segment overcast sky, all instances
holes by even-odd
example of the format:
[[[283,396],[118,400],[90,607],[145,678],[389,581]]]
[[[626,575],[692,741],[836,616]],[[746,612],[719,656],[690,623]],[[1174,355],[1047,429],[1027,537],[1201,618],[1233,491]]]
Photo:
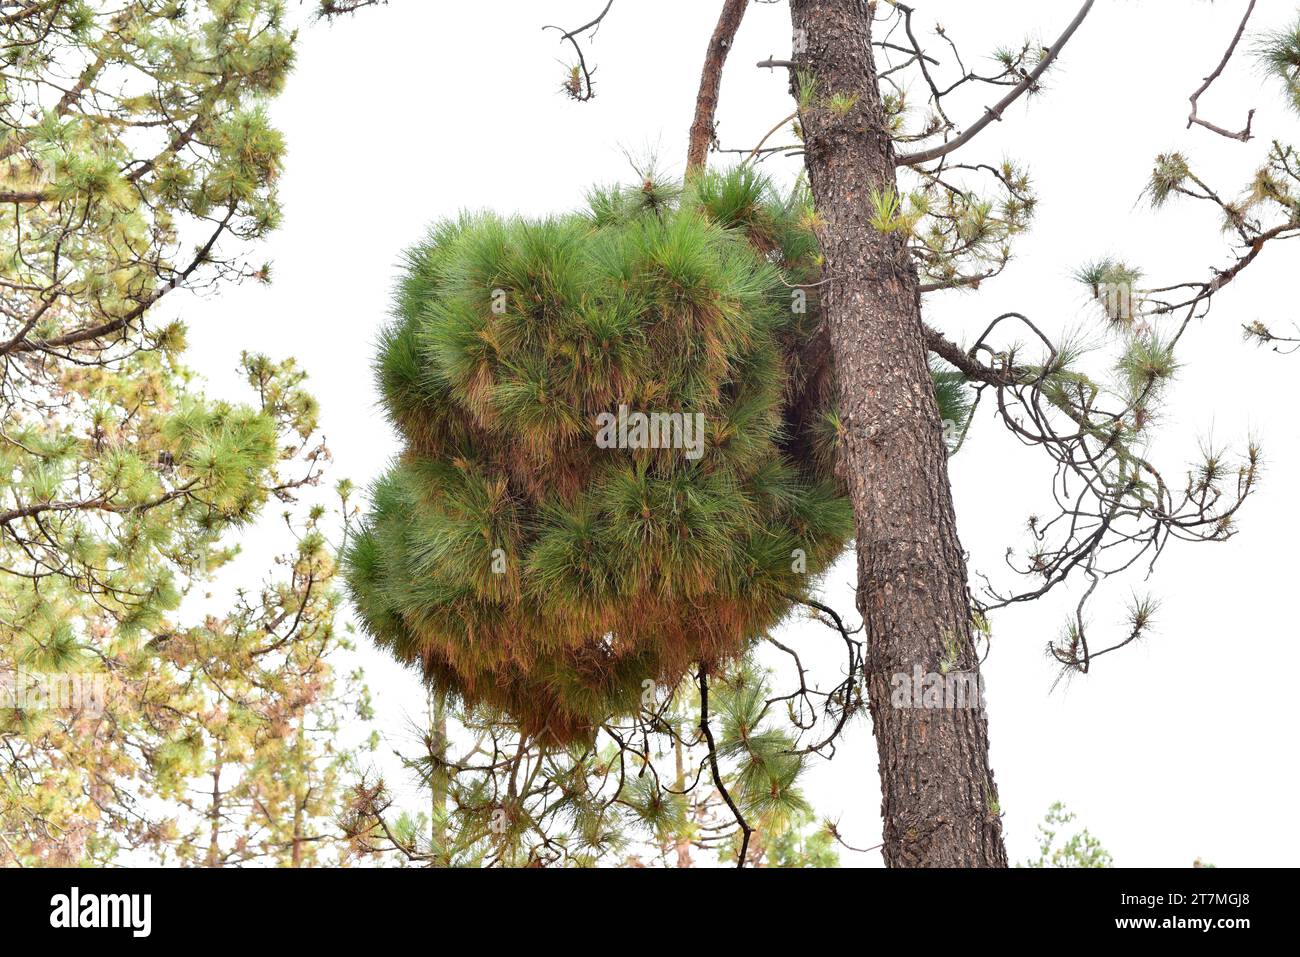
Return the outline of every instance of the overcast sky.
[[[385,320],[400,252],[436,220],[470,207],[537,215],[578,207],[590,185],[629,179],[627,153],[681,171],[702,56],[720,4],[695,0],[617,0],[587,55],[597,66],[595,100],[579,105],[559,95],[565,53],[543,24],[579,25],[599,11],[599,0],[483,0],[474,4],[394,0],[389,7],[304,32],[297,69],[273,112],[289,143],[284,226],[256,255],[274,261],[276,281],[170,307],[191,324],[192,360],[215,394],[240,395],[234,370],[242,347],[300,358],[319,397],[336,473],[364,486],[384,469],[398,445],[377,407],[369,366],[377,331]],[[1228,544],[1172,544],[1151,579],[1114,582],[1093,606],[1093,628],[1120,627],[1130,591],[1152,592],[1163,604],[1150,640],[1098,661],[1092,674],[1051,690],[1057,671],[1044,653],[1078,596],[1077,588],[997,616],[986,674],[992,754],[1013,859],[1032,854],[1036,825],[1051,802],[1063,799],[1124,866],[1188,865],[1198,856],[1220,865],[1293,865],[1300,856],[1296,825],[1296,709],[1290,671],[1297,635],[1295,556],[1300,441],[1293,387],[1300,363],[1241,342],[1240,325],[1258,318],[1284,327],[1298,320],[1294,248],[1269,249],[1188,335],[1180,356],[1183,366],[1152,454],[1174,485],[1206,436],[1234,448],[1253,432],[1267,453],[1266,482],[1241,515],[1241,534]],[[1017,106],[966,149],[966,159],[993,162],[1008,154],[1030,166],[1041,199],[1038,217],[1005,275],[976,292],[938,294],[925,300],[926,320],[969,342],[1000,312],[1016,309],[1053,334],[1096,322],[1071,271],[1089,259],[1112,253],[1142,266],[1155,285],[1201,278],[1230,256],[1211,210],[1176,207],[1153,214],[1139,199],[1156,153],[1183,149],[1216,189],[1234,195],[1260,163],[1271,138],[1300,142],[1300,123],[1242,52],[1202,102],[1202,114],[1235,130],[1254,106],[1257,140],[1241,145],[1186,126],[1189,95],[1218,61],[1244,10],[1244,2],[1102,0],[1061,59],[1043,96]],[[993,417],[982,415],[951,467],[961,536],[973,569],[999,574],[1005,549],[1022,546],[1026,516],[1048,513],[1051,467],[1042,451],[1020,447]],[[750,147],[792,108],[783,72],[756,69],[755,61],[791,51],[788,8],[752,3],[725,73],[718,117],[724,147]],[[930,42],[936,20],[959,42],[967,66],[988,69],[987,53],[1031,35],[1050,43],[1076,10],[1075,2],[917,0],[917,22]],[[879,792],[870,727],[863,722],[810,777],[811,799],[859,847],[879,842]],[[418,680],[363,644],[362,654],[390,746],[399,746],[423,699]],[[830,574],[823,599],[853,617],[851,555]],[[788,624],[781,640],[834,654],[835,637],[807,621]],[[252,570],[281,540],[270,516],[244,543]],[[1293,0],[1263,0],[1255,28],[1279,26],[1297,13]],[[792,181],[798,160],[768,163],[779,182]],[[845,855],[845,863],[881,865],[879,854]],[[968,123],[995,96],[966,101]]]

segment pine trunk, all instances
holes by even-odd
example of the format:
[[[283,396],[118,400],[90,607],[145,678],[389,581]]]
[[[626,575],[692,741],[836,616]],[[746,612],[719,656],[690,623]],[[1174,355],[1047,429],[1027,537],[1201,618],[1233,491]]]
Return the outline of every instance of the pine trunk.
[[[868,641],[867,682],[882,785],[885,862],[891,866],[1007,866],[995,789],[988,758],[987,722],[982,709],[894,707],[891,698],[893,676],[940,672],[945,657],[963,671],[977,670],[963,554],[958,540],[941,424],[928,367],[917,275],[902,235],[872,228],[872,197],[896,185],[894,153],[872,55],[870,11],[862,0],[791,0],[797,88],[800,74],[816,78],[812,102],[800,110],[810,186],[823,223],[819,230],[828,280],[822,290],[844,431],[841,463],[855,510],[859,608]],[[850,109],[827,109],[826,101],[835,94],[857,95]]]

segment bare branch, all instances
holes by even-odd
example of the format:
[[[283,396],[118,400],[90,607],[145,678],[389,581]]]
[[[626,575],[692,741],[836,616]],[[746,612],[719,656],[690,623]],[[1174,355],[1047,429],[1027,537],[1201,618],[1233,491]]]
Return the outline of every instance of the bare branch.
[[[707,668],[701,664],[698,674],[698,681],[700,693],[700,729],[707,743],[709,760],[714,784],[728,806],[743,834],[737,865],[738,868],[744,868],[752,829],[723,783],[717,759],[717,751],[715,741],[709,725]]]
[[[1191,96],[1190,101],[1192,108],[1188,121],[1189,130],[1193,125],[1200,125],[1225,137],[1246,142],[1252,138],[1251,130],[1255,109],[1249,111],[1245,128],[1238,133],[1232,133],[1212,123],[1198,117],[1198,100],[1223,72],[1234,53],[1245,31],[1248,22],[1256,5],[1256,0],[1250,0],[1242,20],[1231,42],[1217,67]]]
[[[611,8],[614,0],[609,0],[603,10],[592,20],[570,31],[555,25],[544,26],[542,31],[555,30],[561,33],[560,43],[569,42],[577,55],[577,63],[571,67],[571,74],[564,86],[564,90],[571,98],[580,102],[586,102],[594,97],[592,80],[596,68],[588,68],[582,48],[576,38],[589,31],[592,38]]]
[[[960,148],[976,136],[994,120],[1000,120],[1005,111],[1024,94],[1035,87],[1038,81],[1055,60],[1094,6],[1095,0],[1087,0],[1054,45],[1049,48],[1036,68],[1031,72],[995,106],[986,110],[985,114],[962,134],[951,141],[926,150],[897,157],[896,166],[913,166],[940,158]]]

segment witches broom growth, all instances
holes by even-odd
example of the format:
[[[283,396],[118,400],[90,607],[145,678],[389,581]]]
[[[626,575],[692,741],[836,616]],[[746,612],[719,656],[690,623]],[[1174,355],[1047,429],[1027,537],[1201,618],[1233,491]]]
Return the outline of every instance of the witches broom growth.
[[[479,215],[441,224],[409,254],[392,321],[381,340],[376,370],[386,410],[405,443],[400,459],[372,490],[372,510],[346,554],[351,594],[365,630],[399,660],[420,666],[426,681],[468,703],[504,710],[528,733],[559,744],[586,737],[607,717],[637,711],[648,680],[672,688],[697,664],[715,668],[777,624],[844,548],[853,528],[851,506],[833,475],[837,429],[826,370],[804,366],[799,356],[820,322],[815,297],[819,260],[805,192],[779,198],[761,176],[745,168],[695,177],[684,193],[650,179],[637,188],[595,191],[587,211],[536,222]]]

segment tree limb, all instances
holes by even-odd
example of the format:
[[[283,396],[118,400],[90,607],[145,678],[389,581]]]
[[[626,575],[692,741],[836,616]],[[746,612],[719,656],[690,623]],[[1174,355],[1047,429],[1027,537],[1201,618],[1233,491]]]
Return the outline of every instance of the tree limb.
[[[1200,125],[1225,137],[1246,142],[1252,138],[1251,127],[1255,110],[1249,110],[1246,127],[1240,133],[1232,133],[1212,123],[1198,117],[1198,100],[1223,72],[1241,40],[1248,22],[1256,5],[1256,0],[1250,0],[1242,20],[1232,40],[1219,64],[1190,98],[1192,108],[1188,121],[1189,130],[1193,125]]]
[[[897,157],[896,166],[913,166],[940,158],[960,148],[976,136],[994,120],[1000,120],[1004,112],[1017,100],[1036,85],[1038,81],[1055,60],[1094,6],[1095,0],[1087,0],[1056,42],[1045,54],[1038,66],[1030,73],[997,104],[963,133],[951,141],[928,149]]]
[[[748,4],[748,0],[724,0],[723,7],[708,46],[702,71],[694,118],[690,131],[686,169],[688,174],[704,167],[707,152],[714,135],[715,117],[723,68]]]

